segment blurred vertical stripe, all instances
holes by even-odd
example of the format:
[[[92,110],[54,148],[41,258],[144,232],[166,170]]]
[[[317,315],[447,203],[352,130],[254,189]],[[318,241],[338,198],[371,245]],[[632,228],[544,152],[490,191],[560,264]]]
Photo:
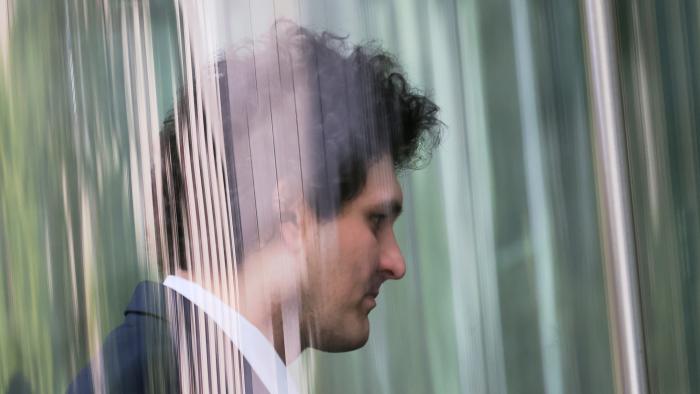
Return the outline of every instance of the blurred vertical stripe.
[[[119,321],[135,283],[146,278],[158,280],[155,263],[158,250],[151,177],[153,163],[158,163],[158,131],[182,83],[198,71],[184,49],[186,39],[198,40],[200,54],[214,59],[221,49],[268,28],[275,18],[289,18],[309,28],[347,34],[352,42],[376,40],[402,63],[412,83],[432,93],[446,128],[442,145],[426,169],[402,176],[406,211],[395,227],[409,268],[404,280],[388,285],[371,317],[372,331],[367,347],[345,355],[308,352],[293,366],[301,387],[316,393],[615,393],[611,341],[606,304],[603,250],[596,203],[597,159],[593,154],[591,109],[587,88],[582,1],[445,0],[305,0],[219,0],[193,4],[184,17],[171,0],[118,0],[84,1],[0,0],[0,393],[17,388],[37,393],[62,391]],[[635,261],[638,271],[648,391],[663,393],[700,392],[700,202],[700,53],[699,6],[696,1],[620,0],[611,3],[624,135]],[[193,141],[192,159],[213,172],[202,175],[202,217],[227,210],[222,190],[206,178],[217,176],[220,163],[208,162],[209,141]],[[208,237],[213,249],[201,248],[202,259],[231,258],[223,218],[197,230]],[[196,25],[201,35],[183,34]]]

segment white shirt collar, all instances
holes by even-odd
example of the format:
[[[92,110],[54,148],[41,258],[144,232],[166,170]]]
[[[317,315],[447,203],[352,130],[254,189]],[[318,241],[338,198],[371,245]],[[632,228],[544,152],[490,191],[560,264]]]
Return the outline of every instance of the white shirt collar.
[[[212,319],[239,350],[271,394],[298,394],[298,390],[286,366],[277,353],[273,346],[257,328],[244,317],[219,299],[215,295],[193,282],[183,278],[170,275],[164,280],[163,285],[177,292],[198,307]]]

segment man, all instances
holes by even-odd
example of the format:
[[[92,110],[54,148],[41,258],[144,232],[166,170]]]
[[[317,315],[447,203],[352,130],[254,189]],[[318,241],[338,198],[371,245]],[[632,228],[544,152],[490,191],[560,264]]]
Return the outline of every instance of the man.
[[[349,351],[365,345],[369,335],[369,316],[384,281],[402,278],[406,267],[392,227],[402,208],[402,192],[395,172],[415,166],[428,157],[439,138],[436,104],[409,87],[397,64],[379,48],[348,46],[344,39],[326,33],[319,35],[288,22],[277,22],[267,37],[247,46],[229,50],[216,65],[210,86],[206,72],[195,85],[193,76],[181,94],[178,107],[165,122],[162,132],[160,180],[156,180],[159,233],[161,271],[167,276],[162,284],[144,282],[138,287],[125,313],[125,322],[108,336],[101,355],[79,374],[68,392],[198,392],[293,393],[299,390],[287,375],[286,366],[308,347],[331,352]]]

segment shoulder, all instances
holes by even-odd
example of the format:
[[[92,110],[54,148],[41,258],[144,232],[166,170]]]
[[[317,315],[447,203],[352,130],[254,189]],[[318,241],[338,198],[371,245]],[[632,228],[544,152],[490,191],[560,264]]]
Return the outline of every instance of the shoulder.
[[[176,377],[177,367],[173,344],[167,322],[159,316],[127,309],[123,323],[111,332],[105,340],[100,352],[86,367],[82,369],[68,388],[67,393],[91,393],[95,391],[140,393],[141,392],[177,392]]]
[[[160,284],[145,282],[137,287],[125,313],[125,320],[106,337],[100,352],[86,367],[82,369],[68,388],[67,393],[91,393],[96,392],[119,393],[177,393],[182,391],[223,392],[267,393],[256,372],[250,366],[247,359],[240,354],[213,321],[194,305],[181,296],[170,291]],[[202,380],[202,370],[224,375],[228,383],[238,381],[242,386],[229,387],[220,379]],[[240,365],[236,364],[235,359],[240,359]]]

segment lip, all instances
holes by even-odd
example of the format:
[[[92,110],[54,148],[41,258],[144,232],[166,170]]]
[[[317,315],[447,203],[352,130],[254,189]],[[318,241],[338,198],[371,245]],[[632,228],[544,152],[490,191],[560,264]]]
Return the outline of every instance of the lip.
[[[363,302],[368,309],[370,310],[377,306],[376,297],[376,295],[373,295],[369,294],[365,296]]]
[[[366,294],[363,300],[363,302],[369,309],[373,309],[377,304],[376,298],[378,297],[378,292],[371,292]]]

